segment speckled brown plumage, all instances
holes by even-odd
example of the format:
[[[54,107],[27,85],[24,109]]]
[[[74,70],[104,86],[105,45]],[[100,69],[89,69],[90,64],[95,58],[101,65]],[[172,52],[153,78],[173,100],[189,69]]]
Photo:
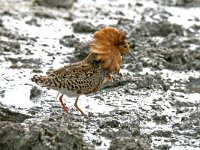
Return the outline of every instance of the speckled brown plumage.
[[[33,76],[32,81],[44,87],[47,87],[59,91],[59,92],[68,96],[77,96],[74,106],[80,111],[83,116],[87,117],[87,115],[79,108],[77,104],[79,95],[83,94],[87,94],[96,92],[103,83],[107,80],[112,79],[112,74],[118,72],[120,68],[119,68],[122,60],[121,53],[126,53],[130,51],[128,45],[125,41],[125,34],[122,32],[114,28],[104,28],[99,31],[95,32],[94,37],[90,45],[91,53],[83,60],[79,62],[65,66],[59,69],[48,72],[46,76],[39,76],[37,75]],[[63,107],[66,112],[68,111],[65,105],[62,101],[62,94],[59,99]]]
[[[90,54],[87,58],[80,62],[65,66],[57,70],[49,72],[47,76],[39,76],[35,75],[32,79],[32,81],[42,86],[47,87],[58,90],[63,88],[67,90],[72,91],[76,94],[88,94],[97,91],[99,87],[104,81],[108,75],[107,71],[103,69],[101,69],[100,64],[100,62],[96,61],[95,58],[95,54]],[[66,93],[68,92],[64,93],[62,94],[68,94]]]

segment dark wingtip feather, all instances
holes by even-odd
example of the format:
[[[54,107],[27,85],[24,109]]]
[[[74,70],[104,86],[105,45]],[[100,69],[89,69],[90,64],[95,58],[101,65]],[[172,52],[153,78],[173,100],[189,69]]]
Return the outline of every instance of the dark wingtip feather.
[[[47,81],[47,80],[48,79],[43,76],[34,75],[31,79],[32,82],[34,82],[39,85],[45,85]]]
[[[38,75],[34,75],[31,79],[32,82],[36,82],[37,84],[38,79]]]

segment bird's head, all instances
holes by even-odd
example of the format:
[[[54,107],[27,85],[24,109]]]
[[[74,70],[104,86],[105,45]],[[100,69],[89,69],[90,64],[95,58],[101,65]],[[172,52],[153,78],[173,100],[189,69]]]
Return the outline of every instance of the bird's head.
[[[129,44],[127,42],[123,42],[125,43],[122,43],[118,46],[119,48],[120,53],[129,53],[130,52],[129,49]]]
[[[96,59],[97,61],[101,61],[102,68],[106,69],[109,73],[112,73],[119,72],[120,68],[120,65],[122,61],[122,57],[121,54],[125,53],[129,53],[129,46],[127,42],[125,41],[126,37],[125,33],[115,28],[107,27],[106,27],[94,33],[94,35],[93,39],[90,44],[90,50],[92,53],[96,53]]]

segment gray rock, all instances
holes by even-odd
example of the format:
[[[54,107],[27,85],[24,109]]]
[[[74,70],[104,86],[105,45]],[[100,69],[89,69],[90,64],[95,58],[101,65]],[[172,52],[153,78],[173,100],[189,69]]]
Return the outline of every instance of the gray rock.
[[[41,96],[41,90],[40,90],[35,86],[34,85],[31,89],[30,94],[30,99],[32,99],[39,96],[40,94]]]
[[[68,9],[72,7],[73,3],[77,1],[75,0],[35,0],[34,3],[35,3],[42,6],[53,7],[60,7]]]
[[[146,137],[144,136],[137,136],[139,137],[123,138],[119,138],[113,139],[109,148],[109,150],[151,150],[150,140]]]
[[[95,30],[96,31],[95,25],[94,27],[91,23],[84,21],[80,21],[72,24],[73,28],[73,31],[76,33],[88,33],[92,32],[92,34]]]
[[[25,150],[29,149],[38,150],[48,150],[50,149],[55,150],[59,149],[64,150],[82,150],[83,148],[83,141],[82,137],[73,131],[68,129],[67,127],[60,127],[54,124],[44,124],[46,123],[37,124],[35,123],[28,125],[25,126],[21,124],[17,124],[9,122],[0,122],[0,149],[7,150],[13,149],[20,150]]]
[[[24,121],[25,119],[32,118],[32,117],[28,115],[22,114],[18,112],[11,111],[9,108],[5,108],[2,106],[0,106],[0,122],[3,121],[8,121],[16,123],[20,123]]]
[[[61,44],[67,47],[74,47],[78,45],[80,45],[80,43],[79,39],[78,39],[73,35],[71,35],[67,36],[69,35],[63,37],[59,40],[60,44]]]

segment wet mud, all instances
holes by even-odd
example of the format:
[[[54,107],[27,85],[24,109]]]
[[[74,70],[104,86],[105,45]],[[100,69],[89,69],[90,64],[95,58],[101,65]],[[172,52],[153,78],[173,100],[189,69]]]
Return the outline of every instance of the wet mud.
[[[146,1],[91,1],[84,2],[71,0],[57,1],[50,0],[14,1],[1,0],[0,5],[0,121],[0,149],[6,150],[15,149],[19,150],[34,149],[40,150],[57,149],[77,150],[86,149],[118,150],[179,149],[200,149],[200,121],[199,117],[200,91],[200,44],[199,40],[200,32],[200,9],[198,0],[185,1],[181,0],[173,1],[169,0],[161,2],[156,0]],[[105,84],[97,93],[81,96],[79,102],[79,106],[88,113],[89,119],[83,118],[75,109],[73,105],[75,98],[64,97],[69,108],[68,115],[63,111],[56,96],[58,92],[40,87],[31,82],[31,77],[35,74],[45,74],[48,70],[57,68],[81,60],[86,57],[89,52],[89,42],[92,38],[92,33],[106,26],[116,27],[126,32],[128,41],[136,60],[132,59],[130,55],[124,55],[120,73],[113,76],[113,81]]]

